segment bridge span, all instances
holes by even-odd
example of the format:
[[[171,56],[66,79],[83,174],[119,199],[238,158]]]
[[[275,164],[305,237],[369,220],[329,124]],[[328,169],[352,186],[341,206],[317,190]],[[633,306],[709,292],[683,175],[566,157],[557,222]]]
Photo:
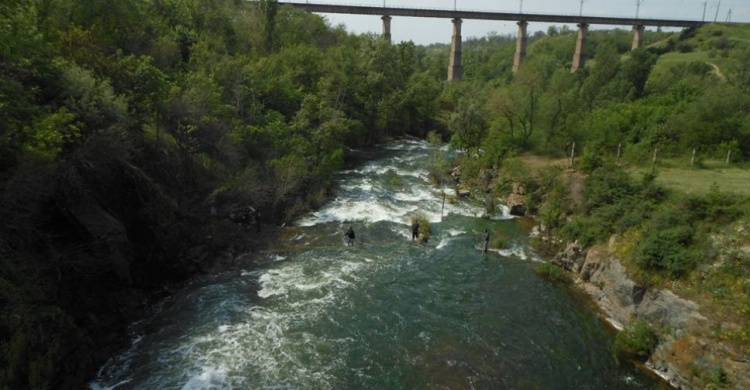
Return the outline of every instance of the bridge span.
[[[463,19],[509,21],[517,21],[518,27],[517,44],[514,61],[513,74],[517,73],[525,58],[527,39],[527,27],[529,22],[576,24],[578,28],[578,35],[571,73],[584,67],[587,57],[585,45],[589,24],[604,25],[633,26],[634,36],[632,50],[641,48],[643,40],[643,32],[646,26],[689,28],[699,27],[707,23],[700,21],[665,19],[649,19],[594,16],[583,16],[545,14],[455,10],[368,6],[290,2],[278,2],[303,9],[309,12],[369,15],[380,15],[383,22],[383,39],[391,41],[390,23],[393,16],[452,19],[453,25],[453,32],[450,61],[448,75],[449,80],[460,80],[462,76],[461,53],[461,25]]]

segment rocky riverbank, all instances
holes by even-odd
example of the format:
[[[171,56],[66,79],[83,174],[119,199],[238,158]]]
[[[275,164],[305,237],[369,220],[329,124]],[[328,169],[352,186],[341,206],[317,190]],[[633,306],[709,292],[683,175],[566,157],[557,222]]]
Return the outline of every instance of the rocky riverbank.
[[[618,245],[619,237],[613,236],[608,244],[584,248],[576,242],[570,244],[551,261],[572,273],[576,286],[590,295],[609,322],[620,331],[635,321],[644,321],[658,332],[659,344],[645,363],[647,367],[674,387],[684,389],[715,388],[750,389],[750,358],[730,342],[718,336],[722,331],[738,326],[725,323],[703,314],[698,303],[681,297],[667,288],[658,288],[636,282],[628,274],[626,268],[613,249]],[[525,202],[526,191],[521,183],[514,183],[503,201],[513,210],[513,215],[526,216],[529,210]],[[571,198],[579,207],[583,201],[582,186],[585,178],[573,172],[569,176]],[[546,236],[546,227],[538,223],[533,230],[544,240],[556,238]]]
[[[628,277],[625,267],[611,250],[618,240],[616,236],[610,240],[609,245],[597,246],[586,250],[576,243],[571,244],[562,252],[556,255],[552,261],[574,274],[576,285],[590,295],[615,328],[621,329],[636,319],[643,319],[659,330],[660,343],[645,365],[676,388],[686,389],[713,388],[750,389],[750,360],[729,344],[712,337],[713,330],[724,325],[703,316],[697,303],[679,297],[669,290],[655,288],[637,283]]]

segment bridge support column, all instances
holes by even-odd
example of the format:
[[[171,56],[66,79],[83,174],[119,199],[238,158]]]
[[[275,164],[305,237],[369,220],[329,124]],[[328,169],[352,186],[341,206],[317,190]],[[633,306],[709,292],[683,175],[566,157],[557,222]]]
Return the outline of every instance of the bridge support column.
[[[634,35],[634,37],[632,45],[632,50],[636,50],[642,47],[643,43],[643,41],[644,25],[637,25],[633,27]]]
[[[462,42],[461,31],[462,19],[456,18],[452,20],[453,24],[453,31],[451,52],[448,73],[448,81],[457,81],[462,79],[462,61],[461,46]]]
[[[588,31],[588,24],[584,23],[581,23],[577,25],[579,27],[577,39],[575,52],[573,62],[571,69],[571,73],[573,73],[580,69],[584,67],[586,62],[587,56],[585,49],[586,38]]]
[[[391,17],[387,15],[383,15],[381,19],[382,19],[383,31],[382,35],[383,39],[390,43],[391,41]]]
[[[514,59],[513,72],[514,76],[517,73],[521,65],[525,59],[526,54],[527,40],[527,27],[528,23],[524,21],[518,21],[518,28],[517,45]]]

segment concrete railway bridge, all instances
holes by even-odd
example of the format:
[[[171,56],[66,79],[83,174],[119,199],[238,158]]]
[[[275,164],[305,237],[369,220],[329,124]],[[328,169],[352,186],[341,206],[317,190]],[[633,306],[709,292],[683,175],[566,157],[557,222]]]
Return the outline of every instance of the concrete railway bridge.
[[[634,36],[632,46],[633,50],[640,48],[643,42],[643,33],[646,26],[687,28],[703,26],[707,22],[688,20],[654,19],[590,16],[583,16],[494,12],[388,7],[289,2],[278,2],[303,9],[309,12],[368,15],[382,16],[382,35],[384,39],[391,41],[391,20],[393,16],[451,19],[453,24],[452,44],[448,70],[448,80],[460,80],[462,76],[461,24],[464,19],[479,20],[517,21],[518,27],[517,44],[514,61],[513,72],[515,74],[525,59],[527,42],[527,27],[529,22],[575,24],[579,27],[571,72],[574,72],[584,67],[587,57],[585,43],[590,25],[604,25],[633,26]]]

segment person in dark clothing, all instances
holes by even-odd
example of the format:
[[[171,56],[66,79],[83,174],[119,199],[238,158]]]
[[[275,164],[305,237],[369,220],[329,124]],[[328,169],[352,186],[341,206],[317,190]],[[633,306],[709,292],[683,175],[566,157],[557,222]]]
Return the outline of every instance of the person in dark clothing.
[[[485,233],[484,244],[483,253],[487,253],[490,239],[490,235],[488,230],[486,229],[485,228]]]
[[[355,233],[352,227],[350,226],[348,230],[346,231],[345,236],[347,239],[347,246],[353,245],[355,240]]]
[[[419,235],[419,222],[415,219],[412,225],[412,240],[418,239]]]

